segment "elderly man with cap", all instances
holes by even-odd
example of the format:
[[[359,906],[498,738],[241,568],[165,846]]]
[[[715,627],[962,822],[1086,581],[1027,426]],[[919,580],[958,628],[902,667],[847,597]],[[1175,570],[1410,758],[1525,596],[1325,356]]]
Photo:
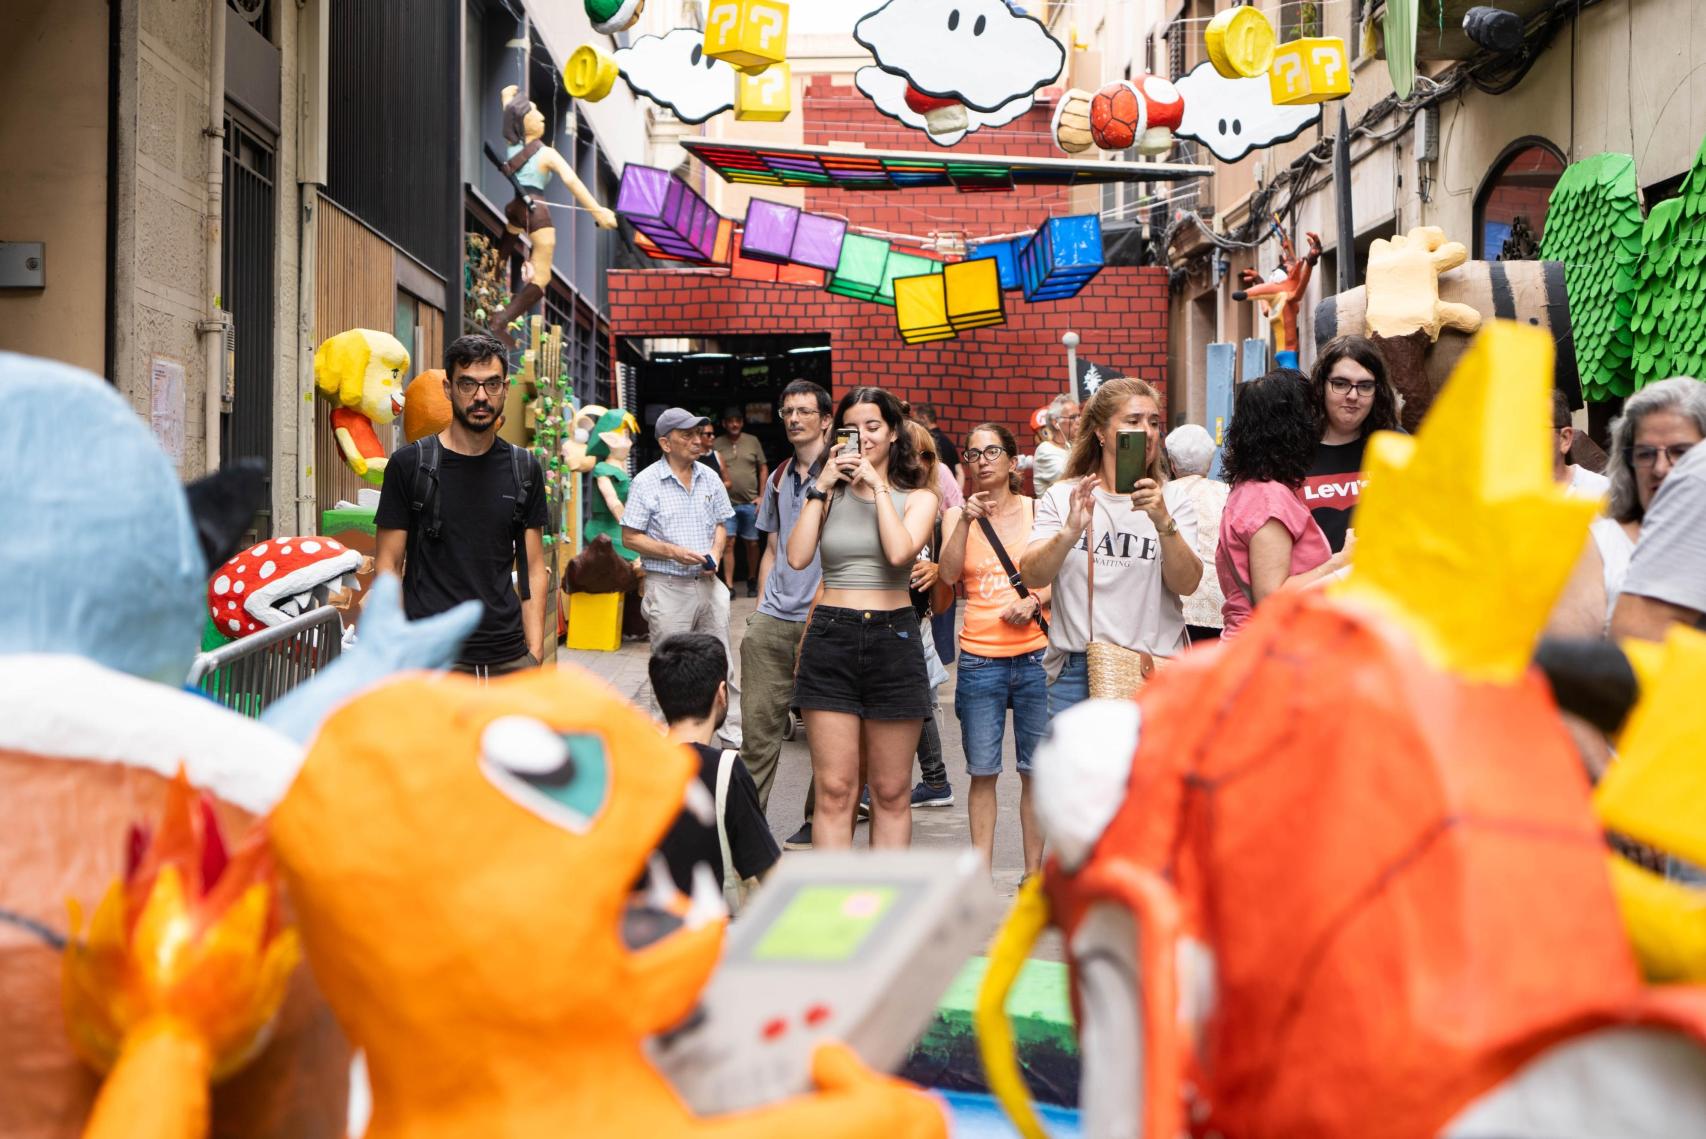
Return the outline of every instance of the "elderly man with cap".
[[[674,633],[701,632],[719,638],[732,665],[729,678],[729,716],[720,733],[728,746],[738,748],[742,745],[739,691],[733,671],[734,654],[728,651],[729,594],[717,577],[717,566],[727,539],[726,521],[733,512],[721,478],[697,460],[705,448],[701,432],[710,419],[673,407],[659,415],[655,430],[664,457],[634,476],[622,519],[622,543],[638,554],[647,573],[642,608],[654,646]]]

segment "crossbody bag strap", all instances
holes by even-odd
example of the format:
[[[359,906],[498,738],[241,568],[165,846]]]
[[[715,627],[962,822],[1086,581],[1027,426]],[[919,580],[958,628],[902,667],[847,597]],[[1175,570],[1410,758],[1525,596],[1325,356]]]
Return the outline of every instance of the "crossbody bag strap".
[[[1087,559],[1087,594],[1088,624],[1086,636],[1086,645],[1095,640],[1094,629],[1095,546],[1093,537],[1096,502],[1092,495],[1087,516],[1085,532]]]
[[[1012,561],[990,520],[983,515],[977,519],[986,541],[992,548],[1008,578],[1020,599],[1024,599],[1032,595],[1023,582],[1021,574]],[[1043,615],[1040,601],[1034,617],[1042,632],[1046,635],[1050,629]]]

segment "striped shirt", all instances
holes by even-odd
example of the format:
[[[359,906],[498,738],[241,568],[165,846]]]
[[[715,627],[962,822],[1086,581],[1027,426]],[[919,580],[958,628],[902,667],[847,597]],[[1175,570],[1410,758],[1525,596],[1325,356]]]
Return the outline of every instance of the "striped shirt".
[[[633,477],[622,521],[623,527],[637,530],[652,538],[704,554],[710,554],[716,529],[734,512],[720,477],[703,463],[691,463],[691,488],[686,488],[662,458]],[[701,567],[683,565],[671,560],[642,556],[642,564],[648,573],[692,578],[703,572]]]

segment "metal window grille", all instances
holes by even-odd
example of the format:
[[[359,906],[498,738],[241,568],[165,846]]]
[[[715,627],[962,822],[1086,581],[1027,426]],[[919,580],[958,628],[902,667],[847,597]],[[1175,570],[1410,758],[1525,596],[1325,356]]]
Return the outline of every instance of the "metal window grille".
[[[246,716],[257,717],[273,703],[335,660],[342,650],[342,625],[339,610],[322,606],[285,623],[245,637],[219,649],[197,655],[186,682],[223,705]]]
[[[266,462],[270,489],[272,460],[276,217],[275,204],[275,153],[270,142],[229,116],[225,125],[222,272],[223,307],[232,314],[235,335],[234,368],[231,405],[222,417],[220,449],[222,462],[255,457]],[[256,517],[253,542],[272,537],[271,493]]]

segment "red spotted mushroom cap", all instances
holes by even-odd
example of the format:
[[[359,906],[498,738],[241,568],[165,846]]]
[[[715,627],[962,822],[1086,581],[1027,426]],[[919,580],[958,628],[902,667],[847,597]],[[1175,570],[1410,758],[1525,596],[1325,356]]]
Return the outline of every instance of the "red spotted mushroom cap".
[[[1163,128],[1171,131],[1178,129],[1182,124],[1184,109],[1184,100],[1175,86],[1167,80],[1154,75],[1145,74],[1138,77],[1133,81],[1145,101],[1147,110],[1147,125],[1148,129]]]
[[[363,561],[360,554],[331,539],[312,536],[274,538],[233,556],[212,575],[207,594],[210,615],[219,631],[233,640],[280,624],[324,602],[327,593],[335,587],[354,587],[354,576]]]

